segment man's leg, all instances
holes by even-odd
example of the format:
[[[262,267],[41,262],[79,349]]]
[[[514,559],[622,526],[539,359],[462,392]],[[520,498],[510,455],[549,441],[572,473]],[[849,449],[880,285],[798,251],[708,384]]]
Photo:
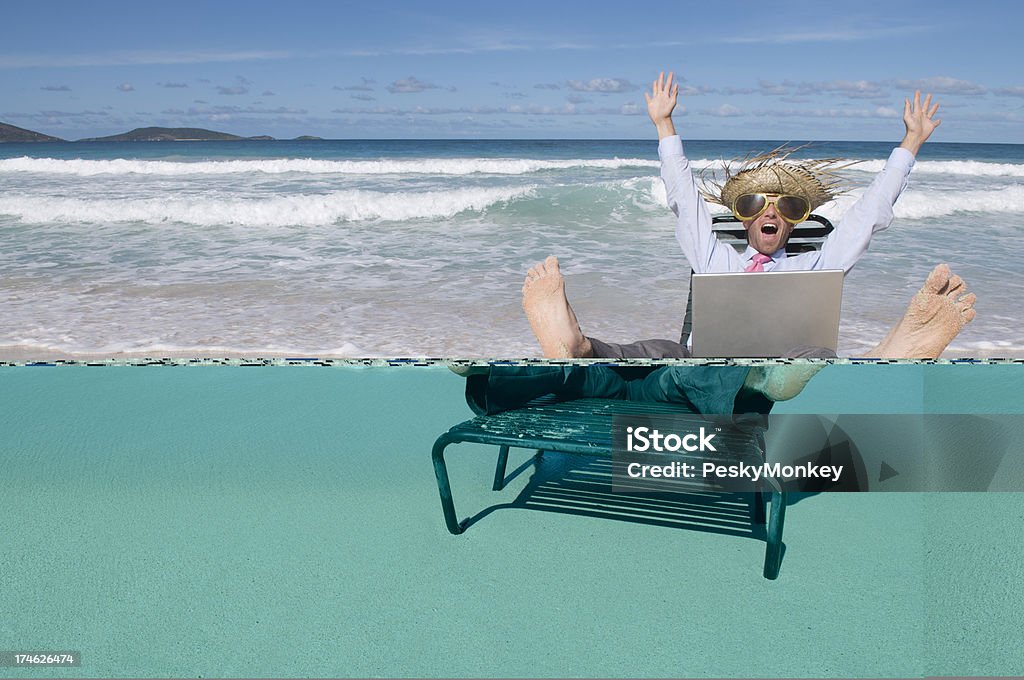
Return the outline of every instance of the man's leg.
[[[523,306],[534,333],[540,343],[544,358],[582,358],[589,357],[612,358],[681,358],[691,356],[686,347],[672,340],[647,340],[624,345],[608,343],[584,336],[565,293],[564,278],[560,272],[557,258],[549,256],[546,260],[530,269],[523,286]]]
[[[750,413],[768,413],[774,402],[792,399],[799,394],[814,375],[824,367],[825,363],[754,366],[664,366],[651,373],[645,379],[629,383],[629,398],[641,401],[655,401],[687,404],[696,412],[706,415]]]
[[[745,389],[746,383],[752,368],[745,366],[662,366],[643,379],[631,382],[629,386],[629,396],[632,400],[686,404],[693,412],[708,415],[720,415],[748,411],[767,413],[771,406],[771,402]]]
[[[491,414],[520,407],[536,398],[551,394],[564,401],[586,398],[628,399],[627,381],[608,366],[491,366],[486,370],[469,374],[467,378],[466,399],[473,411],[479,414]]]
[[[642,378],[628,380],[611,367],[592,365],[570,366],[493,366],[462,374],[467,376],[466,397],[471,408],[478,414],[491,414],[520,407],[539,397],[552,394],[561,400],[588,398],[624,399],[683,404],[695,412],[707,415],[742,413],[769,413],[773,402],[794,398],[825,364],[767,366],[668,366],[655,369]]]
[[[832,359],[837,357],[836,352],[828,348],[815,346],[806,345],[794,348],[786,352],[783,356],[785,358],[802,358],[825,359]]]
[[[598,358],[614,358],[618,359],[631,358],[650,358],[654,359],[673,358],[687,358],[692,356],[685,346],[675,341],[664,339],[657,339],[647,340],[626,344],[607,343],[588,336],[587,340],[592,348],[590,356]]]

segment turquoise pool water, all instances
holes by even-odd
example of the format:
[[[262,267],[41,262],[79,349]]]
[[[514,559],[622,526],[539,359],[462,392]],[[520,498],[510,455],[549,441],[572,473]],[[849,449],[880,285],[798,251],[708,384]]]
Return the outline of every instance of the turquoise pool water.
[[[48,676],[721,676],[814,676],[1015,675],[1024,671],[1018,632],[1024,570],[1024,496],[1015,493],[937,494],[910,493],[818,494],[792,504],[785,527],[787,551],[778,582],[761,578],[762,543],[743,537],[500,507],[457,538],[445,531],[428,453],[435,436],[470,414],[461,398],[462,380],[441,367],[76,367],[0,367],[0,649],[79,650],[82,667],[46,670]],[[779,413],[1020,413],[1020,366],[830,366]],[[493,451],[467,444],[448,454],[458,510],[465,516],[498,503],[513,505],[532,473],[529,452],[514,452],[508,470],[524,469],[502,493],[491,492]],[[0,667],[0,677],[29,673]]]

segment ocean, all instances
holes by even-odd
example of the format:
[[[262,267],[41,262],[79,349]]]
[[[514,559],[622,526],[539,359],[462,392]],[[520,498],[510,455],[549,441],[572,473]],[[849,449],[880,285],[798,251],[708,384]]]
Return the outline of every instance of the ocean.
[[[666,206],[655,141],[384,141],[6,144],[0,152],[0,358],[137,354],[217,357],[241,354],[337,357],[529,357],[539,351],[520,307],[520,287],[527,268],[552,253],[561,260],[569,296],[585,333],[611,342],[678,336],[686,301],[689,268],[674,239],[674,217]],[[863,354],[881,339],[935,264],[947,261],[978,296],[978,316],[952,344],[946,356],[1003,357],[1024,355],[1024,221],[1024,145],[954,144],[926,143],[889,229],[876,235],[868,253],[846,279],[840,335],[840,355]],[[862,161],[848,172],[853,191],[816,211],[835,221],[882,167],[893,143],[824,141],[799,152],[802,157],[842,157]],[[690,141],[685,148],[697,169],[780,145],[769,141]]]

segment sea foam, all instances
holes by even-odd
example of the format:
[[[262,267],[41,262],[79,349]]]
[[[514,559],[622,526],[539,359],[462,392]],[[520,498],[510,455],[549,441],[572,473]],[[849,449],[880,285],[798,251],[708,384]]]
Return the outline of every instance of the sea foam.
[[[408,175],[459,176],[478,174],[485,175],[525,175],[538,172],[580,169],[612,170],[626,168],[658,169],[660,163],[654,160],[630,158],[541,160],[522,158],[449,158],[354,160],[286,159],[258,159],[211,161],[176,161],[121,159],[97,160],[18,157],[0,160],[0,174],[27,173],[49,175],[87,177],[107,175],[143,175],[171,177],[197,175],[237,175],[254,174],[277,175],[322,175],[365,176],[381,175],[404,176]],[[971,161],[917,161],[914,173],[972,177],[1024,177],[1024,164]],[[851,170],[872,174],[879,172],[884,168],[885,160],[851,160]],[[689,160],[690,167],[698,172],[717,171],[724,166],[724,160],[702,158]]]
[[[897,218],[912,219],[923,219],[948,216],[960,213],[1020,213],[1024,204],[1024,185],[1015,185],[997,190],[978,190],[958,191],[934,190],[918,191],[908,190],[900,197],[894,208],[894,213]]]
[[[914,173],[938,174],[943,175],[991,177],[1024,177],[1024,164],[996,163],[977,161],[916,161],[914,168]],[[856,163],[851,169],[869,173],[878,173],[885,167],[885,161],[879,160],[863,160]]]
[[[551,160],[504,158],[470,158],[462,159],[428,158],[412,160],[349,160],[271,159],[180,162],[124,159],[96,160],[17,157],[0,160],[0,173],[32,173],[81,176],[134,174],[163,176],[245,174],[252,173],[275,174],[297,173],[305,174],[372,175],[464,175],[474,174],[519,175],[550,170],[562,170],[578,168],[613,169],[632,167],[659,167],[658,161],[639,159],[579,159]]]
[[[914,167],[914,173],[956,176],[1001,177],[1024,177],[1024,164],[983,162],[984,161],[916,161]],[[884,169],[886,161],[875,159],[849,159],[849,170],[871,174],[877,174]],[[720,160],[697,159],[690,162],[691,167],[698,171],[709,170],[717,173],[727,162]],[[740,166],[736,163],[731,163],[734,169]]]
[[[320,195],[288,195],[271,198],[227,199],[203,198],[196,200],[165,198],[123,199],[46,198],[26,195],[0,196],[0,215],[9,215],[29,223],[181,223],[205,226],[228,225],[263,226],[321,225],[360,220],[406,220],[450,217],[466,211],[483,211],[489,207],[533,194],[535,186],[521,187],[470,188],[445,191],[392,193],[352,190]]]

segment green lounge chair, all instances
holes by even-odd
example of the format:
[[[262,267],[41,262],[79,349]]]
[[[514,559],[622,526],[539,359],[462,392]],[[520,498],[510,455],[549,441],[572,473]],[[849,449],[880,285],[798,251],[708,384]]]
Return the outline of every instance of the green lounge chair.
[[[465,528],[456,515],[444,454],[449,445],[468,442],[499,446],[492,489],[498,492],[504,488],[508,455],[511,448],[518,448],[604,458],[610,458],[612,451],[612,415],[639,416],[670,416],[691,421],[694,429],[709,422],[680,405],[603,399],[583,399],[558,403],[542,397],[523,408],[491,415],[482,415],[454,426],[438,438],[433,447],[432,456],[446,525],[451,534],[461,534]],[[787,494],[775,479],[767,479],[764,486],[753,493],[729,495],[743,497],[749,510],[750,535],[767,541],[763,574],[768,579],[777,579],[783,553],[782,536]],[[718,451],[712,460],[721,464],[740,461],[756,465],[764,460],[764,440],[760,431],[727,430],[718,434]],[[600,502],[614,504],[616,495],[603,493]],[[771,513],[765,528],[768,497],[771,501]],[[701,493],[690,493],[689,500],[700,500]],[[615,514],[616,507],[607,507],[607,514]],[[693,455],[692,462],[701,462],[702,458]],[[610,486],[610,475],[603,481]]]

